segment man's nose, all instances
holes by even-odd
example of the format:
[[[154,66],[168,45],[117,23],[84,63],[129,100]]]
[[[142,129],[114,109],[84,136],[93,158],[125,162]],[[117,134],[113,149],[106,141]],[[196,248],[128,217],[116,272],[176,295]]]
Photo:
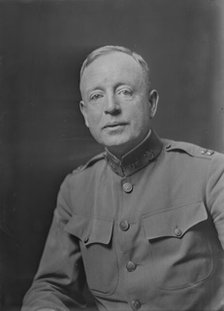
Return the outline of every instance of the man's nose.
[[[116,114],[120,113],[121,110],[119,101],[118,100],[114,94],[109,94],[106,96],[105,109],[105,114]]]

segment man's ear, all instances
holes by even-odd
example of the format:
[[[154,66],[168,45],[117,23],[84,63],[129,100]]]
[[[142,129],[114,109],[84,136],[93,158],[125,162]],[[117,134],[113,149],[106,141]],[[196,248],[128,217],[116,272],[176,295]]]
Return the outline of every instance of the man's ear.
[[[86,107],[84,101],[80,101],[79,105],[80,109],[81,112],[83,116],[85,121],[85,124],[88,128],[89,126],[88,119],[87,118]]]
[[[149,91],[149,95],[150,111],[150,117],[153,118],[155,116],[157,109],[159,99],[159,95],[157,91],[157,90],[154,89]]]

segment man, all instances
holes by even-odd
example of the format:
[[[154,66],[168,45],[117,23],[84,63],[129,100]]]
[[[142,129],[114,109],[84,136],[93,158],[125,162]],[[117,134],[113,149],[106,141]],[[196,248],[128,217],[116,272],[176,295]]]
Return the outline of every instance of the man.
[[[152,119],[155,115],[158,101],[157,91],[150,88],[149,71],[146,62],[137,54],[123,47],[107,46],[93,51],[84,62],[81,69],[80,84],[82,99],[80,106],[86,125],[95,139],[105,146],[105,152],[93,158],[85,165],[67,176],[61,187],[53,221],[40,265],[32,286],[24,300],[24,310],[59,311],[80,310],[83,305],[82,290],[86,281],[99,310],[118,311],[134,310],[155,311],[185,311],[220,311],[224,309],[224,155],[187,143],[160,139],[152,129]]]

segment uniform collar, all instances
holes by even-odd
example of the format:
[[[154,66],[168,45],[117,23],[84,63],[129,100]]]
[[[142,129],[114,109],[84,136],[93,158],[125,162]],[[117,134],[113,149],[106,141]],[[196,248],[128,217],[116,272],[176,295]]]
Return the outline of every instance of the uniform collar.
[[[128,176],[134,173],[147,165],[151,162],[158,156],[162,149],[162,143],[161,141],[154,131],[151,130],[141,143],[127,153],[122,156],[121,159],[118,158],[107,149],[106,148],[105,156],[109,164],[114,172],[120,176],[125,177],[123,176]]]

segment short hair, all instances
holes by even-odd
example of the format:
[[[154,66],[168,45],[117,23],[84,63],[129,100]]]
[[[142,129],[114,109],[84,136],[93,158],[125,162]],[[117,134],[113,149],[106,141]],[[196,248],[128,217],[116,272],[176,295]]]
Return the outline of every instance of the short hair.
[[[143,58],[142,56],[131,50],[125,47],[121,46],[106,45],[106,46],[101,47],[94,50],[87,56],[83,63],[81,67],[80,74],[80,83],[84,71],[92,62],[101,56],[102,56],[115,52],[121,52],[130,55],[141,67],[145,75],[146,80],[146,84],[150,85],[150,72],[149,67],[147,63]]]

